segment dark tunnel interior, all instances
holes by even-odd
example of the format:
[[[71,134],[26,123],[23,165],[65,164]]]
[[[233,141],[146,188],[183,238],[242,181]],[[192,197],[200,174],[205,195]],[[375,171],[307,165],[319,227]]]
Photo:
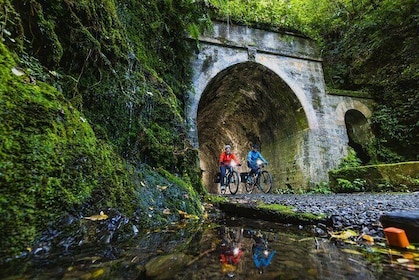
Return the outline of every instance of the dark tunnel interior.
[[[281,162],[281,154],[273,152],[268,148],[282,143],[281,139],[289,138],[301,131],[308,128],[307,118],[301,104],[293,91],[277,74],[262,65],[252,62],[247,62],[232,66],[222,71],[212,79],[202,94],[198,107],[197,120],[198,137],[201,169],[203,169],[203,180],[209,192],[216,192],[216,185],[212,183],[212,177],[218,170],[218,157],[227,143],[231,146],[243,165],[239,171],[247,171],[246,162],[246,156],[252,144],[256,143],[260,145],[262,154],[272,163]],[[281,150],[286,150],[291,147],[281,147]]]

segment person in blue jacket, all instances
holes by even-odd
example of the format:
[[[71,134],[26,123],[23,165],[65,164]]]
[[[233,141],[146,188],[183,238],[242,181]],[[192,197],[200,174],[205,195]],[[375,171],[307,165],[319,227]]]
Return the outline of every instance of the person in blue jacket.
[[[253,256],[252,256],[254,263],[260,274],[264,273],[264,271],[271,263],[273,258],[276,253],[276,250],[269,250],[268,247],[268,242],[263,238],[261,234],[256,235],[252,238],[255,240],[255,244],[253,244],[252,248],[252,252]]]
[[[259,151],[259,146],[256,144],[254,144],[251,151],[248,154],[247,159],[247,163],[248,167],[252,170],[249,173],[248,177],[251,178],[252,175],[258,172],[258,166],[257,161],[260,160],[264,163],[267,164],[268,164],[268,162],[262,155]]]

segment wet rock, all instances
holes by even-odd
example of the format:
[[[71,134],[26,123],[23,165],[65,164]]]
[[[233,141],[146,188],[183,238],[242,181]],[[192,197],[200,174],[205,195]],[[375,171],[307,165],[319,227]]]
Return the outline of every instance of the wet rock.
[[[404,230],[409,241],[412,242],[419,242],[419,210],[417,211],[393,212],[385,214],[380,217],[380,221],[384,228],[389,227],[394,227],[399,228]]]
[[[156,257],[149,261],[145,266],[146,273],[147,279],[163,280],[166,279],[173,279],[173,276],[183,269],[190,260],[190,257],[182,253],[175,253],[173,254],[165,255]]]

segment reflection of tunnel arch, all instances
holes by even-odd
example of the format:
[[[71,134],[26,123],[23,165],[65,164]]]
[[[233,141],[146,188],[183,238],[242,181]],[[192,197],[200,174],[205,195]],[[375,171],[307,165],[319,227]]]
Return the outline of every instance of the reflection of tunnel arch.
[[[371,141],[371,133],[370,126],[366,117],[358,110],[350,109],[345,114],[345,122],[349,141],[348,145],[354,149],[358,157],[362,162],[363,164],[367,164],[371,159],[367,152],[365,148],[367,144]]]
[[[230,144],[243,163],[242,171],[246,171],[245,162],[246,155],[252,143],[257,143],[261,145],[261,151],[270,162],[270,170],[275,174],[276,167],[283,166],[282,161],[291,161],[297,150],[298,142],[295,138],[308,128],[308,121],[304,109],[296,96],[289,86],[275,73],[262,65],[252,62],[246,62],[231,66],[217,74],[208,84],[200,98],[196,119],[200,154],[201,168],[207,172],[203,179],[210,192],[216,192],[215,185],[210,185],[211,175],[218,169],[218,158],[224,144]]]

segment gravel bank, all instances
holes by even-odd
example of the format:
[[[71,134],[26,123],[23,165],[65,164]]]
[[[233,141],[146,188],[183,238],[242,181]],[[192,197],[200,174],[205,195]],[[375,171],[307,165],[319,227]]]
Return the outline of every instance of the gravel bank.
[[[299,195],[285,194],[281,195],[265,194],[238,194],[234,196],[229,196],[230,199],[261,200],[269,204],[273,203],[278,204],[293,206],[296,212],[307,212],[315,214],[323,214],[331,218],[334,230],[341,230],[349,228],[373,235],[383,236],[382,227],[379,221],[380,216],[386,213],[393,212],[419,210],[419,192],[413,193],[382,193],[376,194],[368,193],[346,194],[309,194]]]

